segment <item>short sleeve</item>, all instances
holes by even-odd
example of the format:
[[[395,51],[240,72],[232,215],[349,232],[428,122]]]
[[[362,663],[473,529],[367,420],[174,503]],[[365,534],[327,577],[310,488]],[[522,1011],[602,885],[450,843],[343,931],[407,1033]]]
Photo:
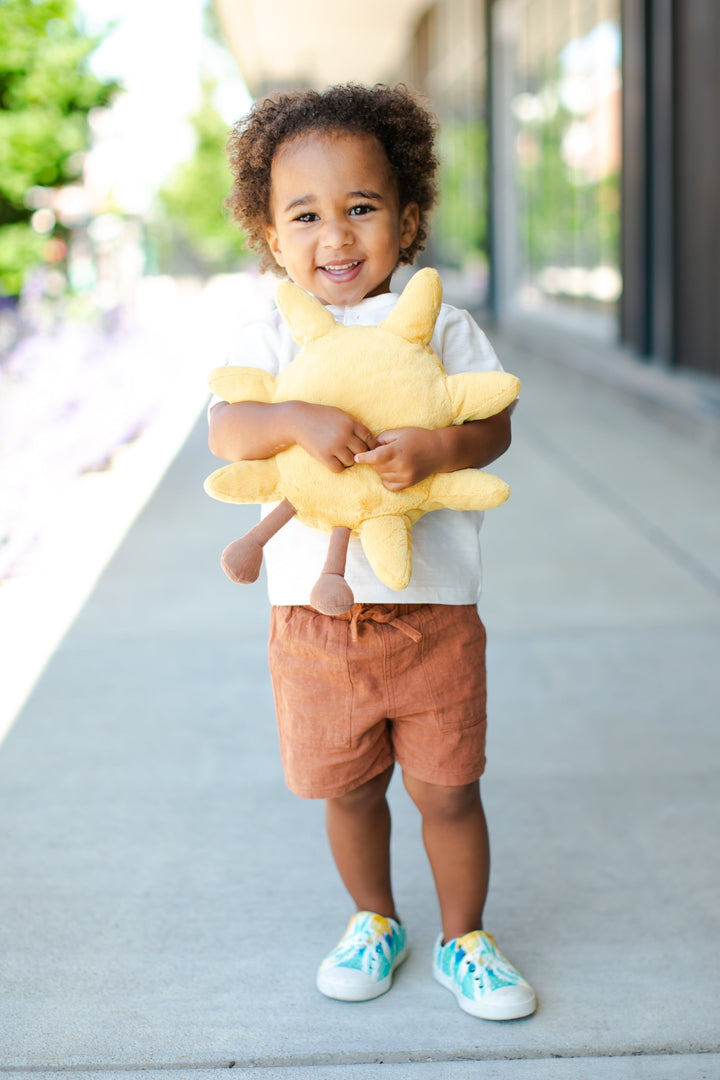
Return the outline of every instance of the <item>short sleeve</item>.
[[[261,369],[276,377],[281,367],[281,352],[283,345],[283,339],[278,322],[278,313],[274,311],[263,319],[246,325],[238,335],[228,355],[227,361],[228,365],[253,367]]]
[[[443,304],[430,345],[440,358],[447,373],[454,374],[470,371],[503,371],[502,366],[490,342],[468,311]]]
[[[273,311],[261,320],[247,324],[238,334],[226,358],[226,365],[258,368],[267,372],[274,377],[291,361],[294,352],[297,348],[287,332],[278,311]],[[223,399],[213,395],[209,405],[209,410]]]

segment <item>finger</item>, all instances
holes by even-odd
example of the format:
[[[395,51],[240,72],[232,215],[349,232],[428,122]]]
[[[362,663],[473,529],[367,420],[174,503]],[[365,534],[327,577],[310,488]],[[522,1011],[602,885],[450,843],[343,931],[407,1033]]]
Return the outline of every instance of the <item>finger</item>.
[[[354,459],[356,463],[375,466],[382,463],[387,454],[382,446],[379,446],[374,449],[356,454]]]
[[[353,435],[369,450],[373,449],[378,445],[378,441],[372,433],[368,429],[363,426],[354,428]]]
[[[353,455],[371,450],[374,448],[371,444],[373,438],[368,432],[368,439],[367,441],[360,436],[356,434],[348,440],[348,448]]]
[[[337,451],[335,455],[336,459],[340,462],[343,468],[349,467],[355,463],[355,455],[349,448],[345,447]]]
[[[372,450],[376,448],[380,445],[377,439],[372,433],[368,433],[365,443],[368,449]]]

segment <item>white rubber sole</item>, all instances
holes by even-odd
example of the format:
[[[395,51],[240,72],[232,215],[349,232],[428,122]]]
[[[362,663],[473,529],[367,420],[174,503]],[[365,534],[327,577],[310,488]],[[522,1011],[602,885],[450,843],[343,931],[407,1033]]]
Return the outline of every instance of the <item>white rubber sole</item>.
[[[519,1019],[531,1015],[538,1008],[535,993],[529,985],[517,985],[492,991],[482,1002],[468,1000],[457,988],[452,977],[444,974],[434,964],[433,973],[436,980],[454,995],[459,1006],[462,1010],[476,1018],[499,1021]]]
[[[387,992],[391,987],[394,973],[409,954],[408,946],[395,958],[391,972],[383,979],[377,982],[371,981],[364,972],[349,968],[324,968],[322,965],[318,971],[316,982],[317,988],[324,996],[337,1000],[356,1002],[371,1000]]]

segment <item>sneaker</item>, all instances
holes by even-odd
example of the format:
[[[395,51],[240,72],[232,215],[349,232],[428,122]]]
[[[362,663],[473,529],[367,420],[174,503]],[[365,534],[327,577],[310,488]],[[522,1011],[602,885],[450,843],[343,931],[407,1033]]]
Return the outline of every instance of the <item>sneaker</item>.
[[[381,995],[390,989],[394,970],[408,955],[405,928],[397,921],[364,910],[351,918],[345,933],[337,945],[321,964],[317,976],[317,987],[325,996],[346,1001],[366,1001]]]
[[[537,1004],[533,989],[501,953],[492,936],[483,931],[475,931],[461,937],[453,939],[443,946],[441,935],[436,943],[433,964],[433,975],[440,984],[453,992],[460,1007],[469,1014],[480,1018],[494,1020],[509,1020],[527,1016],[534,1012]]]

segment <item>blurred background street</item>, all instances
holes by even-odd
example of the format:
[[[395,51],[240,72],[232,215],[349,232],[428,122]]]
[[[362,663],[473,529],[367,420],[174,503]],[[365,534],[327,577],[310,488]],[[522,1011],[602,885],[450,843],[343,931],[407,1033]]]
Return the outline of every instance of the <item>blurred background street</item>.
[[[710,0],[404,0],[388,5],[246,0],[190,0],[173,8],[137,0],[11,0],[0,8],[0,789],[2,860],[0,919],[7,1005],[0,1027],[0,1068],[38,1077],[58,1067],[88,1078],[152,1067],[161,1075],[211,1075],[235,1060],[239,1075],[354,1080],[383,1076],[463,1079],[481,1058],[489,1080],[696,1080],[719,1077],[717,948],[720,586],[720,222],[719,7]],[[210,502],[200,487],[214,463],[205,446],[206,373],[225,359],[238,327],[271,306],[275,279],[258,276],[243,239],[222,211],[229,180],[223,152],[229,128],[257,98],[276,89],[348,81],[404,81],[426,95],[441,124],[442,197],[423,264],[440,268],[448,301],[472,310],[523,387],[512,448],[496,469],[512,484],[512,501],[486,521],[484,618],[490,628],[494,739],[486,791],[497,849],[491,918],[538,986],[542,1009],[534,1021],[490,1030],[444,1010],[424,976],[435,916],[411,810],[397,784],[398,866],[418,948],[385,1011],[344,1012],[313,996],[312,970],[347,914],[324,845],[318,807],[295,803],[282,789],[263,650],[267,611],[262,588],[234,591],[217,570],[216,555],[252,515]],[[254,952],[258,932],[277,940],[291,978],[281,991]],[[308,938],[292,941],[303,892],[318,914]]]

